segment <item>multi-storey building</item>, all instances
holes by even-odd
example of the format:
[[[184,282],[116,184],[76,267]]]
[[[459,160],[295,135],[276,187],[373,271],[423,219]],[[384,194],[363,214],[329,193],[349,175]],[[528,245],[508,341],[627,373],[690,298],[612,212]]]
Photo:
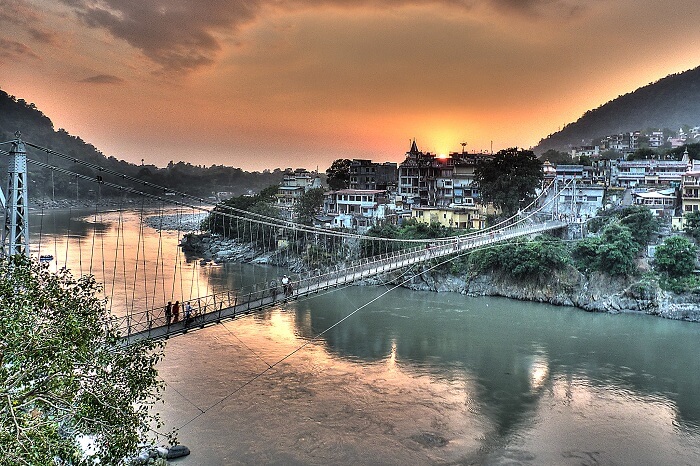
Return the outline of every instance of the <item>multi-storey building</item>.
[[[649,139],[648,144],[650,148],[658,148],[665,144],[664,134],[663,131],[653,131],[648,135]]]
[[[584,174],[584,165],[576,165],[560,164],[556,166],[556,177],[557,181],[562,182],[566,182],[574,179],[578,181],[583,180]]]
[[[377,163],[367,159],[353,159],[349,168],[349,174],[350,178],[349,189],[365,189],[386,190],[395,191],[398,174],[398,168],[397,164],[393,162]]]
[[[573,148],[570,152],[570,155],[575,159],[579,159],[582,157],[586,157],[595,158],[600,156],[600,146],[596,145],[590,145],[586,146],[582,146],[577,148]]]
[[[324,206],[324,214],[329,217],[330,227],[354,229],[361,231],[378,224],[386,222],[396,223],[396,206],[391,203],[386,190],[370,190],[344,189],[325,193]]]
[[[700,211],[700,171],[691,171],[683,174],[680,188],[681,196],[681,206],[682,214]]]
[[[420,152],[414,139],[409,151],[406,154],[406,158],[399,166],[398,194],[407,206],[430,205],[429,184],[435,180],[435,170],[433,167],[433,160],[436,158],[434,154]]]
[[[276,204],[281,210],[281,214],[287,218],[293,218],[293,208],[299,198],[306,192],[312,189],[321,187],[321,180],[317,172],[312,172],[302,169],[297,169],[285,173],[283,180],[279,187],[276,195],[277,199]]]
[[[406,159],[399,166],[399,178],[398,193],[406,204],[412,207],[425,206],[447,207],[465,205],[474,205],[479,200],[479,191],[474,182],[474,174],[479,161],[491,158],[489,154],[472,154],[455,152],[443,157],[438,157],[433,154],[420,152],[414,140],[410,150],[406,155]]]
[[[688,167],[688,161],[684,156],[684,160],[679,161],[673,160],[657,160],[653,159],[647,160],[619,161],[613,169],[612,180],[622,187],[633,187],[641,185],[679,185],[682,177]]]
[[[630,152],[630,137],[629,133],[620,133],[618,134],[610,135],[603,139],[603,144],[607,149],[614,150],[621,153],[625,153]]]

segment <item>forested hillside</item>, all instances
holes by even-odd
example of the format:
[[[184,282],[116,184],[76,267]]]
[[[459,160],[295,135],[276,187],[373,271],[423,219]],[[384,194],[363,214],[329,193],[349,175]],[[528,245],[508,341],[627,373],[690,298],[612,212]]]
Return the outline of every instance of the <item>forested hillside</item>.
[[[533,149],[539,154],[549,149],[565,150],[572,146],[581,146],[583,140],[587,144],[594,139],[614,134],[651,128],[660,129],[669,128],[676,131],[683,125],[700,126],[700,67],[685,72],[668,76],[658,81],[621,96],[593,110],[588,111],[577,121],[566,126],[560,131],[546,137]]]
[[[183,162],[171,163],[167,167],[161,168],[151,165],[138,165],[106,156],[92,145],[62,129],[54,130],[53,122],[34,105],[0,90],[0,143],[13,139],[15,131],[21,130],[23,139],[81,160],[90,162],[121,173],[197,196],[208,197],[217,192],[230,192],[236,195],[244,194],[251,190],[256,192],[268,186],[280,183],[284,173],[278,169],[270,172],[247,172],[237,168],[221,166],[202,167]],[[119,196],[119,192],[79,178],[76,189],[76,179],[56,173],[52,178],[51,171],[29,164],[28,185],[31,199],[48,198],[93,199],[99,196]],[[95,178],[99,173],[89,168],[30,148],[29,158]],[[0,179],[5,186],[7,157],[0,157]],[[99,172],[105,181],[124,185],[128,183]],[[10,146],[4,144],[0,149],[8,151]]]

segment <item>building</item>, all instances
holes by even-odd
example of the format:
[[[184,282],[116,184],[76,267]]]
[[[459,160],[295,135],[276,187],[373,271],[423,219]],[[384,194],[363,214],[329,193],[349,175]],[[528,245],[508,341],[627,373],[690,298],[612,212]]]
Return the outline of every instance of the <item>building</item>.
[[[600,156],[600,146],[596,145],[590,145],[584,146],[574,148],[570,151],[570,155],[575,159],[579,159],[582,157],[596,158]]]
[[[281,214],[289,219],[294,218],[293,211],[294,206],[299,198],[306,192],[312,189],[321,187],[321,180],[317,172],[312,172],[302,169],[297,169],[293,171],[289,170],[285,173],[283,180],[278,189],[276,196],[276,206],[281,209]]]
[[[375,163],[367,159],[353,159],[349,167],[349,175],[350,179],[349,184],[349,189],[360,189],[383,190],[395,191],[398,177],[398,166],[395,162]]]
[[[642,205],[647,207],[657,216],[672,216],[675,210],[677,197],[675,188],[668,188],[663,190],[638,192],[633,193],[633,201],[635,205]]]
[[[700,210],[700,171],[691,171],[683,174],[680,188],[681,198],[681,210],[683,215],[692,212],[696,212]]]
[[[434,202],[434,190],[432,196],[429,195],[429,182],[432,183],[435,179],[435,170],[433,167],[434,154],[419,152],[415,139],[411,145],[410,149],[406,154],[405,160],[399,165],[398,194],[402,198],[404,203],[410,207],[415,206],[430,205],[431,201]]]
[[[605,194],[605,186],[599,185],[587,185],[578,183],[574,186],[573,184],[562,188],[559,194],[558,204],[556,207],[558,213],[585,217],[593,217],[602,206]]]
[[[425,207],[446,207],[473,206],[479,202],[480,196],[478,188],[474,182],[474,175],[479,162],[491,158],[490,154],[474,154],[454,152],[446,156],[437,156],[419,151],[414,140],[410,150],[406,154],[406,159],[399,166],[399,177],[398,192],[404,204],[411,208],[420,206]]]
[[[441,207],[417,206],[412,209],[412,218],[419,222],[428,224],[433,223],[438,223],[444,227],[466,229],[483,229],[486,225],[486,208],[481,206]]]
[[[556,177],[557,181],[562,182],[567,182],[574,179],[578,181],[582,181],[584,176],[584,165],[570,165],[560,164],[556,166]]]
[[[325,193],[324,204],[324,216],[328,218],[328,225],[333,228],[344,228],[362,231],[376,225],[389,222],[396,223],[396,205],[390,202],[389,193],[385,190],[366,190],[344,189]]]
[[[626,161],[619,161],[613,169],[613,180],[618,185],[624,187],[649,186],[665,185],[663,186],[679,185],[682,177],[688,167],[688,161],[685,156],[682,161],[670,160],[658,160],[654,159]]]

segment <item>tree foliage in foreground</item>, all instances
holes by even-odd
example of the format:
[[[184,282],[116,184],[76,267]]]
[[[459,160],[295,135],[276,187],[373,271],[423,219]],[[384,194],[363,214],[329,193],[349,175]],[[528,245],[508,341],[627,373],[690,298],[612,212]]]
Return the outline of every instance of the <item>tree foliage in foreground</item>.
[[[350,166],[352,162],[350,159],[336,159],[326,171],[327,177],[327,182],[331,190],[338,190],[348,188],[350,180]]]
[[[411,240],[416,239],[432,239],[443,238],[463,234],[469,230],[451,228],[444,226],[437,222],[426,223],[417,221],[414,219],[408,219],[400,226],[390,224],[374,226],[368,230],[366,235],[372,237],[381,238]],[[408,242],[379,242],[367,239],[363,239],[360,244],[362,257],[367,257],[388,252],[399,250],[416,246],[416,243]]]
[[[87,276],[75,279],[69,272],[50,273],[42,264],[15,255],[8,260],[0,260],[0,465],[64,465],[93,464],[96,459],[101,464],[124,464],[124,458],[135,454],[139,444],[152,441],[155,434],[151,429],[160,427],[159,417],[151,409],[160,398],[163,383],[158,380],[155,365],[162,356],[162,344],[151,341],[142,341],[129,346],[122,344],[115,322],[96,295],[99,289],[93,277]],[[91,440],[94,454],[87,460],[78,440],[82,438]]]

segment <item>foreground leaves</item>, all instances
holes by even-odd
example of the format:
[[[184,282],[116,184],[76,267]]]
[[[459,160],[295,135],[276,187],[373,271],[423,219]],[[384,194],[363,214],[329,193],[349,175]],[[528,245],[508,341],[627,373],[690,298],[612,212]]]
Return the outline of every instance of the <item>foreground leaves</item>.
[[[153,428],[161,427],[158,416],[151,413],[151,407],[159,399],[163,384],[158,380],[155,365],[162,357],[163,349],[160,343],[144,341],[128,346],[122,344],[115,322],[96,295],[98,287],[93,277],[87,276],[75,279],[69,272],[50,273],[43,265],[15,255],[8,260],[0,260],[0,465],[91,464],[97,459],[103,464],[123,464],[125,458],[136,453],[140,443],[149,441]],[[92,443],[90,458],[86,458],[79,439],[88,440]]]

